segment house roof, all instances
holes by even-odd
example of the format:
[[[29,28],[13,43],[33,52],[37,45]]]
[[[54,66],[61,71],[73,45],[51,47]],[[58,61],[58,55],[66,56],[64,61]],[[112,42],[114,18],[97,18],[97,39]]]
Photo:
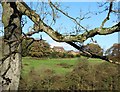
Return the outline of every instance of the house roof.
[[[64,50],[64,48],[63,47],[55,46],[52,48],[57,49]]]

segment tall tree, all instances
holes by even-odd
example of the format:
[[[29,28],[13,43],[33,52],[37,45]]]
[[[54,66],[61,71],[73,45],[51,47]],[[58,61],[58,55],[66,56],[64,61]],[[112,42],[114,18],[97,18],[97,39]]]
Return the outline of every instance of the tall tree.
[[[21,26],[21,17],[22,15],[19,10],[18,10],[15,2],[7,3],[9,2],[6,2],[2,3],[3,10],[2,17],[2,21],[4,25],[4,37],[3,42],[4,40],[3,47],[4,47],[3,50],[4,50],[3,53],[4,57],[2,59],[0,67],[0,75],[1,73],[0,80],[0,85],[2,85],[2,90],[17,90],[18,88],[19,80],[20,76],[21,64],[21,43],[19,39],[20,39],[22,33]]]
[[[89,30],[84,27],[74,18],[70,16],[66,13],[64,12],[58,7],[59,5],[56,6],[56,5],[49,0],[48,1],[49,8],[51,8],[53,15],[53,21],[55,21],[55,11],[57,11],[68,17],[70,19],[74,21],[76,25],[77,25],[85,31],[86,32],[75,35],[65,35],[61,34],[55,30],[50,26],[45,23],[41,17],[24,2],[17,2],[20,0],[16,0],[16,2],[8,2],[8,0],[5,1],[3,0],[3,2],[1,2],[3,9],[2,19],[4,26],[4,49],[3,47],[4,52],[4,56],[1,61],[0,70],[1,70],[0,73],[1,73],[0,80],[2,86],[2,90],[17,90],[19,83],[21,60],[21,41],[25,38],[27,38],[32,35],[39,32],[44,32],[50,36],[50,37],[56,41],[61,42],[65,42],[70,45],[81,51],[86,55],[92,58],[99,58],[115,64],[120,64],[119,62],[114,62],[108,58],[104,56],[100,56],[94,53],[86,51],[84,51],[83,46],[77,44],[74,42],[78,42],[82,43],[84,42],[89,38],[93,37],[96,35],[106,35],[111,34],[115,32],[119,32],[120,30],[120,22],[110,27],[104,27],[105,23],[110,19],[110,14],[114,12],[115,13],[120,13],[119,11],[114,9],[113,6],[113,2],[107,2],[108,4],[107,8],[104,10],[108,11],[106,18],[103,21],[100,26],[100,27],[90,30]],[[34,22],[34,26],[33,30],[23,35],[20,34],[22,34],[21,27],[21,19],[22,15],[25,15]],[[81,18],[79,19],[82,20],[85,18],[85,17]],[[77,29],[76,30],[77,32]]]

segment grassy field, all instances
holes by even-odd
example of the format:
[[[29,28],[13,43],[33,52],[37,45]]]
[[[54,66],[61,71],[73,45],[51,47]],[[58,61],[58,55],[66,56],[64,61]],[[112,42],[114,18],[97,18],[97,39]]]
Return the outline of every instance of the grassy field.
[[[57,90],[62,89],[60,90],[67,89],[67,90],[70,88],[74,89],[75,86],[77,88],[75,89],[91,90],[95,89],[94,88],[98,90],[101,86],[99,85],[103,85],[106,87],[101,88],[102,89],[109,89],[109,84],[107,83],[111,83],[111,79],[114,75],[116,84],[117,82],[117,77],[116,77],[118,72],[116,70],[118,69],[114,66],[109,65],[111,64],[103,63],[104,61],[99,59],[95,59],[91,58],[88,59],[84,57],[78,58],[74,58],[56,59],[41,59],[28,57],[24,57],[23,59],[22,66],[22,71],[20,81],[19,90],[29,90],[26,92],[32,92],[32,90]],[[93,87],[92,85],[97,85]],[[110,71],[113,70],[114,72]],[[87,89],[86,87],[87,84]],[[97,80],[97,84],[96,82]],[[90,84],[91,82],[91,86]],[[116,85],[117,88],[117,84]]]
[[[39,59],[28,57],[23,57],[22,68],[22,76],[27,76],[30,71],[34,69],[34,71],[35,71],[41,75],[45,75],[47,71],[48,72],[52,72],[51,71],[58,75],[63,75],[67,74],[67,73],[72,71],[75,65],[79,62],[80,62],[80,58],[74,58],[58,59]],[[98,64],[104,61],[100,60],[101,59],[90,59],[92,58],[88,59],[88,63],[89,62],[92,64]],[[84,58],[81,59],[84,60]]]

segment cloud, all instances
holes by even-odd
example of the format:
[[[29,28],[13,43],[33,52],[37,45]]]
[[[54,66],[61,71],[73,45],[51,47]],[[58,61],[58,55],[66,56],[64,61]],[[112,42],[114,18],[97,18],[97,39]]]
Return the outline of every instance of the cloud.
[[[44,33],[42,33],[44,41],[45,39],[47,43],[48,42],[51,46],[53,49],[54,46],[58,46],[62,47],[66,50],[75,50],[76,52],[76,49],[68,44],[64,42],[58,42],[54,41],[51,37]]]
[[[62,47],[66,50],[77,50],[75,48],[64,42],[60,42],[62,43],[58,42],[52,41],[54,42],[50,43],[51,47],[58,46]]]

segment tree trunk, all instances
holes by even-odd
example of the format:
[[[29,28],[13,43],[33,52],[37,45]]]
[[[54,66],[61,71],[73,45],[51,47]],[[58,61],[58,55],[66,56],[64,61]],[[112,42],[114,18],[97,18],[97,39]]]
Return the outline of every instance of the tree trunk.
[[[2,21],[4,25],[4,30],[3,47],[3,58],[5,59],[2,59],[2,63],[0,65],[0,75],[1,73],[0,79],[0,83],[1,81],[0,85],[2,85],[0,89],[5,90],[17,90],[18,88],[20,76],[21,64],[21,44],[20,37],[22,32],[21,29],[21,15],[19,11],[17,10],[15,2],[3,2],[2,4],[3,10],[2,17]]]

